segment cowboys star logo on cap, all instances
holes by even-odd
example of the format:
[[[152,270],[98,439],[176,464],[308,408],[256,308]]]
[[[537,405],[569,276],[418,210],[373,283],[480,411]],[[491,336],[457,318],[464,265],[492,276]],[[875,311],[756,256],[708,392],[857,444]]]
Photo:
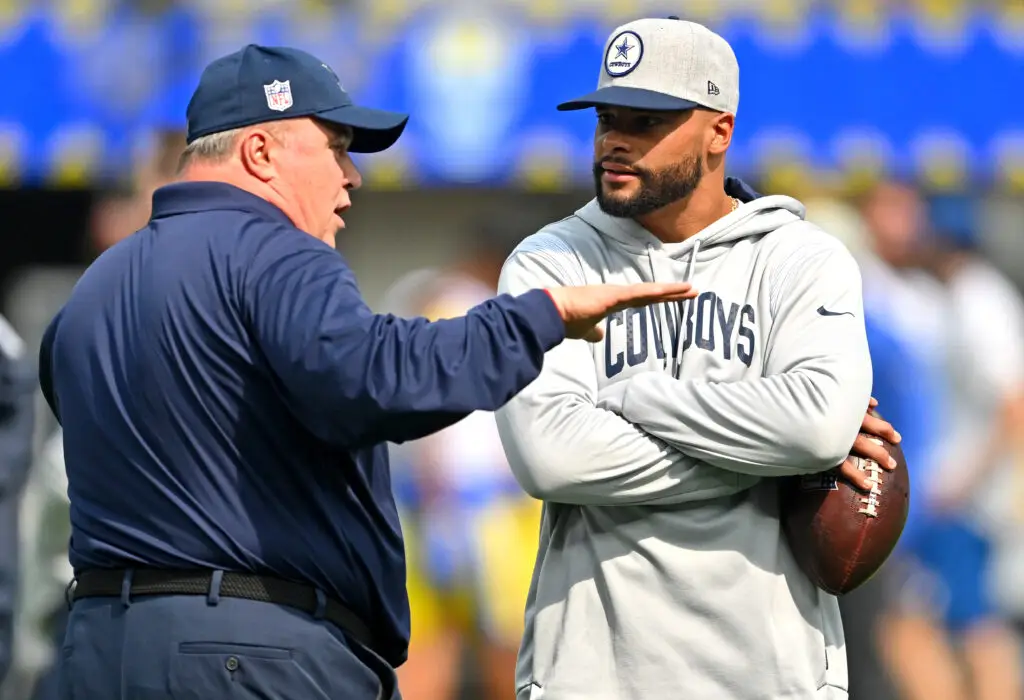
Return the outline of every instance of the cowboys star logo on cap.
[[[264,85],[264,88],[268,106],[271,110],[280,111],[285,111],[293,105],[293,100],[290,85],[290,80],[283,81],[275,80],[272,83]]]
[[[639,35],[635,32],[627,30],[620,33],[613,39],[608,48],[605,58],[605,70],[611,77],[621,77],[633,71],[639,63],[643,55],[643,43]]]
[[[739,66],[732,48],[725,39],[702,25],[673,18],[643,18],[617,27],[609,34],[598,79],[597,90],[558,105],[560,112],[604,106],[646,110],[679,111],[703,107],[715,111],[735,114],[739,100]]]

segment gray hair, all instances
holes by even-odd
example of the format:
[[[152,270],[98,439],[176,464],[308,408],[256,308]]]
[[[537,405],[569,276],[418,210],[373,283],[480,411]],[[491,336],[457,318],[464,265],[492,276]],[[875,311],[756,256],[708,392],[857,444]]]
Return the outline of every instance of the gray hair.
[[[225,160],[229,157],[245,127],[241,127],[214,133],[199,137],[185,147],[179,161],[179,172],[185,168],[189,163],[195,161],[218,162]],[[334,127],[336,143],[347,149],[354,139],[354,132],[352,128],[347,126]],[[275,133],[279,139],[283,136],[281,129],[275,124],[262,124],[263,127]]]
[[[237,128],[201,136],[186,146],[181,156],[179,170],[187,164],[195,160],[216,162],[221,161],[229,157],[243,129]]]
[[[337,125],[337,126],[332,127],[336,135],[336,142],[347,150],[354,140],[354,131],[352,127],[348,126]]]

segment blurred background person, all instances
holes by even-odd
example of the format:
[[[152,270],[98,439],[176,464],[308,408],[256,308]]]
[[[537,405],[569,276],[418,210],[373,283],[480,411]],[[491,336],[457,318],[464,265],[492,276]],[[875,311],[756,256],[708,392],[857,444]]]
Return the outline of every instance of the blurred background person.
[[[841,240],[857,259],[863,277],[865,322],[873,369],[872,395],[878,400],[880,413],[905,435],[901,445],[907,461],[912,488],[925,479],[927,469],[933,462],[942,395],[941,352],[935,345],[941,334],[939,285],[918,269],[910,266],[915,259],[917,233],[886,215],[864,217],[854,203],[838,197],[818,196],[807,200],[807,218]],[[920,506],[914,492],[907,524],[896,552],[880,573],[854,591],[840,598],[847,649],[851,700],[899,700],[900,696],[878,643],[880,626],[885,614],[892,581],[904,551],[920,521]],[[880,185],[876,194],[890,185]]]
[[[1024,336],[1014,337],[1020,322],[1018,302],[988,266],[981,271],[986,289],[961,278],[959,288],[954,282],[947,237],[935,237],[926,202],[912,185],[889,182],[877,186],[863,198],[862,211],[876,259],[864,262],[866,296],[872,295],[876,321],[886,316],[931,371],[915,378],[911,371],[889,379],[889,386],[928,392],[913,414],[906,415],[909,445],[918,449],[913,513],[892,565],[895,596],[881,596],[896,603],[887,609],[878,632],[883,657],[904,699],[992,700],[1020,697],[1020,658],[1015,637],[992,596],[993,524],[1000,519],[984,492],[996,457],[1009,447],[1005,423],[997,407],[1007,387],[1014,387],[1024,355]],[[984,300],[990,292],[999,295],[991,304]]]
[[[28,356],[28,347],[4,317],[0,315],[0,685],[3,685],[13,663],[16,614],[21,602],[19,587],[22,568],[21,563],[19,517],[24,485],[28,477],[32,456],[35,413],[34,399],[36,376]]]
[[[70,532],[66,474],[64,464],[62,434],[59,427],[46,441],[37,454],[25,492],[21,514],[21,549],[22,553],[21,590],[22,600],[17,630],[17,647],[19,659],[19,675],[8,696],[12,700],[59,700],[56,665],[65,634],[68,609],[65,593],[73,572],[67,558]]]
[[[398,669],[400,687],[406,700],[452,700],[466,695],[483,700],[508,698],[515,684],[514,673],[539,533],[541,504],[525,494],[512,476],[491,413],[474,413],[457,424],[424,439],[392,447],[394,484],[402,517],[408,557],[408,583],[413,630],[408,661]],[[410,271],[385,296],[385,307],[399,315],[422,316],[434,320],[462,315],[473,306],[495,295],[502,264],[518,243],[545,223],[544,219],[501,208],[472,227],[454,261],[446,267]]]
[[[20,584],[21,604],[16,636],[20,672],[10,688],[10,700],[57,700],[56,656],[63,641],[68,610],[65,593],[73,574],[67,557],[70,534],[69,509],[61,430],[58,426],[47,433],[28,474],[20,515],[21,536],[20,541],[21,561]],[[151,153],[140,162],[127,187],[98,197],[88,224],[88,238],[84,256],[88,261],[146,224],[148,219],[153,191],[174,179],[184,142],[184,131],[162,130],[155,136]],[[64,281],[63,292],[68,293],[84,266],[68,269],[58,278],[46,277],[52,290],[57,279]],[[32,394],[38,389],[33,381]]]
[[[970,561],[964,553],[976,547],[982,592],[978,595],[989,614],[963,631],[963,653],[967,662],[969,696],[983,700],[1023,696],[1021,643],[1012,623],[1024,613],[1024,592],[1021,583],[1024,567],[1024,411],[1024,298],[1001,270],[978,254],[974,204],[969,198],[949,195],[933,199],[930,210],[934,234],[923,264],[946,288],[948,367],[952,396],[949,429],[943,447],[943,463],[932,499],[945,552],[960,550],[959,559]]]
[[[148,154],[139,160],[126,187],[101,195],[94,206],[90,226],[89,248],[86,252],[87,258],[95,257],[125,237],[144,227],[150,218],[152,195],[155,190],[171,182],[177,173],[180,157],[185,147],[185,132],[175,128],[161,128],[153,134]]]

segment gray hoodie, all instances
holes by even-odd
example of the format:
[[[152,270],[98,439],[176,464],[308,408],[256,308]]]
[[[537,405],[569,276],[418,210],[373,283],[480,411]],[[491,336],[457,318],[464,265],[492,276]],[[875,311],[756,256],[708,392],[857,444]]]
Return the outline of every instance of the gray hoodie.
[[[751,199],[685,243],[663,244],[634,221],[607,217],[594,202],[526,239],[505,263],[499,290],[515,294],[536,287],[689,279],[701,294],[697,299],[616,313],[609,317],[603,342],[567,341],[547,354],[541,376],[495,415],[506,452],[520,485],[546,504],[517,673],[517,700],[778,700],[782,698],[846,698],[847,674],[842,626],[836,598],[816,589],[796,565],[780,531],[776,476],[818,473],[840,464],[852,446],[870,397],[871,369],[863,317],[861,279],[857,264],[840,242],[803,220],[804,206],[785,196]]]

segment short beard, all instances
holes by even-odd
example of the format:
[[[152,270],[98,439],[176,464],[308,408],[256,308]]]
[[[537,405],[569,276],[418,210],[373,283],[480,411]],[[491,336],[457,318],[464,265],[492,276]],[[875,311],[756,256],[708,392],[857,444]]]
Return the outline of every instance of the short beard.
[[[594,164],[593,170],[598,203],[603,212],[613,217],[634,219],[651,213],[671,204],[689,197],[699,185],[704,175],[704,161],[699,155],[693,155],[676,164],[657,171],[646,170],[632,166],[640,182],[640,188],[637,193],[627,198],[621,198],[605,192],[602,185],[603,163],[617,163],[631,165],[609,157]]]

